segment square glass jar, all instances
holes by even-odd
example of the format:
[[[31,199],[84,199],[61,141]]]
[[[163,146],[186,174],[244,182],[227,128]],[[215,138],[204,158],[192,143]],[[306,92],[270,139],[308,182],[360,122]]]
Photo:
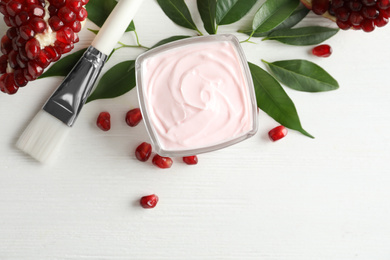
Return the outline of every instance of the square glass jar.
[[[138,97],[143,118],[155,152],[162,156],[189,156],[221,149],[244,140],[254,135],[258,128],[257,103],[252,78],[246,58],[238,40],[234,35],[222,35],[202,36],[183,39],[157,47],[142,54],[137,59],[135,65]]]

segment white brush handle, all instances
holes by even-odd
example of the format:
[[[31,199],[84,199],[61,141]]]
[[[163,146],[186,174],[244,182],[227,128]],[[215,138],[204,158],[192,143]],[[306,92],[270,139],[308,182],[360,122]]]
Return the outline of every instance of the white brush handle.
[[[103,53],[109,55],[115,46],[122,36],[124,32],[134,17],[139,8],[143,1],[144,0],[120,0],[111,13],[105,22],[97,35],[93,41],[91,45]]]

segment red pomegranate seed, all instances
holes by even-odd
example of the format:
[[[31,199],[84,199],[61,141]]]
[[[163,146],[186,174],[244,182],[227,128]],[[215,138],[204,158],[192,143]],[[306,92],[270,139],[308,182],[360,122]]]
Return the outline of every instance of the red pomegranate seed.
[[[152,152],[152,147],[149,143],[143,142],[136,148],[135,153],[136,158],[140,161],[144,162],[148,160],[149,159]]]
[[[18,64],[17,63],[17,52],[13,50],[8,54],[8,62],[11,68],[15,69],[16,68]]]
[[[32,77],[29,73],[27,68],[23,69],[23,74],[27,81],[32,81],[36,79]]]
[[[21,12],[15,16],[15,21],[18,27],[19,26],[20,26],[27,23],[28,22],[30,18],[28,13],[23,11],[24,12]]]
[[[374,20],[375,25],[378,27],[382,27],[386,25],[389,21],[389,19],[385,17],[381,14]]]
[[[362,3],[367,6],[371,6],[376,4],[376,0],[362,0]]]
[[[332,53],[332,49],[330,45],[324,44],[322,45],[317,46],[312,49],[312,54],[318,57],[329,57]]]
[[[35,35],[35,33],[33,29],[28,25],[24,25],[20,27],[19,32],[20,37],[26,41],[34,37]]]
[[[51,17],[48,21],[50,26],[54,31],[58,31],[64,26],[64,22],[59,18],[56,16]]]
[[[34,33],[41,33],[45,31],[46,27],[46,22],[41,18],[36,17],[31,20],[29,24],[30,24],[31,28],[36,32]]]
[[[30,16],[31,17],[35,16],[38,17],[43,18],[45,13],[45,12],[44,8],[40,5],[32,5],[28,7],[28,12]]]
[[[72,42],[73,34],[73,32],[71,28],[66,26],[67,27],[62,28],[61,30],[57,32],[57,40],[63,43],[68,44]]]
[[[343,30],[347,30],[351,28],[351,25],[347,22],[343,22],[339,20],[337,20],[336,23],[339,28]]]
[[[24,69],[27,65],[26,61],[22,60],[21,56],[19,55],[21,54],[17,54],[16,59],[18,66],[23,69],[23,67]]]
[[[79,38],[77,33],[73,33],[71,40],[73,43],[78,43],[79,42]]]
[[[154,208],[157,204],[159,200],[158,196],[154,194],[151,195],[145,196],[143,196],[140,200],[140,205],[144,208],[149,209]]]
[[[36,60],[38,64],[44,68],[46,68],[50,63],[52,59],[49,56],[48,52],[44,49],[45,50],[42,50]]]
[[[13,27],[11,29],[10,27],[7,31],[6,35],[11,39],[12,39],[18,36],[18,32],[17,28]]]
[[[5,91],[6,93],[11,95],[16,93],[18,91],[18,87],[16,85],[14,80],[14,76],[13,73],[9,73],[5,79],[4,84],[5,82]]]
[[[362,30],[366,32],[372,32],[375,28],[375,26],[373,20],[367,19],[363,21],[361,25]]]
[[[80,0],[70,0],[67,2],[67,6],[72,10],[76,12],[77,12],[82,8],[82,4]]]
[[[44,50],[48,53],[49,58],[53,59],[52,60],[52,61],[56,61],[60,58],[60,54],[56,51],[56,49],[50,46],[46,46]]]
[[[0,14],[1,12],[4,16],[8,16],[8,14],[6,10],[6,5],[1,3],[0,6]]]
[[[77,19],[81,21],[82,21],[86,19],[88,14],[86,10],[86,9],[83,8],[81,9],[76,13],[77,15]]]
[[[194,156],[189,156],[183,157],[183,162],[189,165],[196,165],[198,162],[198,158],[195,154]]]
[[[64,23],[68,23],[73,22],[76,18],[76,14],[71,10],[67,7],[65,6],[61,8],[60,8],[58,12],[58,16]]]
[[[7,55],[13,50],[12,45],[12,40],[6,35],[4,35],[1,40],[1,52],[6,55]]]
[[[25,86],[28,82],[25,78],[22,70],[20,69],[14,71],[14,77],[15,83],[18,87],[22,87]]]
[[[11,20],[9,16],[4,16],[4,18],[3,18],[5,23],[8,27],[12,27],[13,26],[11,22]]]
[[[77,33],[81,31],[82,26],[79,20],[75,20],[72,24],[71,22],[71,26],[70,24],[72,30],[76,33]]]
[[[84,5],[88,4],[89,0],[81,0],[82,4]]]
[[[98,117],[97,120],[97,125],[101,130],[106,131],[110,130],[111,126],[110,118],[110,114],[107,112],[101,112]]]
[[[126,117],[126,122],[129,126],[133,127],[139,124],[139,123],[142,119],[142,115],[140,110],[138,107],[127,112]]]
[[[384,17],[389,18],[390,18],[390,8],[386,8],[388,9],[381,9],[380,12]]]
[[[365,18],[371,19],[375,19],[379,15],[379,11],[374,7],[363,7],[362,9],[362,13]]]
[[[19,36],[13,39],[13,47],[15,51],[19,51],[19,49],[23,47],[26,43],[26,40],[24,39],[19,35]]]
[[[352,12],[349,18],[350,23],[354,26],[357,26],[361,24],[361,23],[364,19],[364,17],[358,12]]]
[[[7,74],[2,74],[4,75],[0,76],[0,91],[4,93],[6,93],[5,88],[5,78],[9,75]]]
[[[38,57],[39,54],[41,49],[40,50],[40,45],[37,39],[33,38],[29,40],[28,40],[25,46],[25,50],[28,58],[32,60]]]
[[[28,5],[34,5],[39,4],[38,0],[25,0],[25,3]]]
[[[380,9],[385,9],[390,8],[390,0],[378,0],[377,5]]]
[[[330,2],[328,1],[330,0],[313,0],[312,3],[312,10],[315,14],[320,15],[324,14],[327,10],[328,12]]]
[[[37,62],[33,61],[29,61],[28,64],[28,71],[31,76],[35,79],[39,77],[43,72],[43,68],[40,66],[39,66]]]
[[[338,20],[344,22],[348,21],[350,13],[348,9],[344,7],[341,7],[335,10],[335,15],[337,19]]]
[[[56,6],[50,5],[48,8],[49,13],[51,17],[57,14],[58,12],[58,8],[54,7]]]
[[[0,74],[4,74],[6,72],[8,61],[8,57],[6,55],[2,55],[0,58]]]
[[[13,16],[14,16],[22,10],[22,4],[17,1],[9,1],[6,5],[6,10],[8,14],[8,15]]]
[[[65,5],[66,1],[67,0],[52,0],[51,3],[51,4],[57,8],[59,8]]]
[[[272,141],[276,141],[281,139],[287,135],[287,128],[281,125],[281,126],[276,127],[269,131],[268,135]]]
[[[153,157],[152,162],[153,164],[158,167],[163,169],[170,168],[172,166],[173,162],[171,158],[167,157],[163,157],[157,154]]]
[[[344,4],[344,0],[334,0],[331,2],[331,6],[336,9],[342,7]]]
[[[349,4],[349,8],[353,11],[357,12],[361,10],[362,6],[362,3],[357,1],[350,1]]]
[[[60,42],[61,41],[56,41],[55,43],[56,51],[59,53],[64,54],[69,52],[74,48],[74,44],[72,42],[68,44]]]

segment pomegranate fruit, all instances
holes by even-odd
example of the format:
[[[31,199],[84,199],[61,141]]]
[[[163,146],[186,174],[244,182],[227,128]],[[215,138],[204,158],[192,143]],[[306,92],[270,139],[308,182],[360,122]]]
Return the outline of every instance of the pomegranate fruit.
[[[78,33],[81,29],[81,24],[85,21],[87,14],[85,7],[89,0],[0,0],[0,11],[4,16],[4,22],[9,28],[6,33],[1,39],[0,74],[4,74],[0,77],[0,90],[5,93],[10,94],[15,94],[20,87],[24,87],[28,82],[36,79],[42,74],[44,70],[50,63],[58,60],[62,54],[69,52],[79,40]]]
[[[339,28],[345,30],[352,28],[358,30],[362,30],[366,32],[371,32],[377,27],[383,27],[388,23],[390,15],[390,0],[300,0],[304,5],[315,13],[323,16],[335,21]]]
[[[140,201],[140,205],[144,208],[149,209],[154,208],[157,204],[159,200],[158,196],[154,194],[150,194],[152,195],[149,195],[141,197]]]

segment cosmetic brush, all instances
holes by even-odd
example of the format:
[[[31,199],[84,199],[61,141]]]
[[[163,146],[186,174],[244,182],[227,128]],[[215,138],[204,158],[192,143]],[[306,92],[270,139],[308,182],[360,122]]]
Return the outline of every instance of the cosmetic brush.
[[[96,37],[72,70],[33,119],[24,131],[17,142],[16,146],[37,160],[43,163],[50,161],[57,153],[65,139],[71,128],[74,124],[93,87],[109,55],[123,34],[129,24],[135,15],[143,0],[120,0],[115,7],[103,25]]]

